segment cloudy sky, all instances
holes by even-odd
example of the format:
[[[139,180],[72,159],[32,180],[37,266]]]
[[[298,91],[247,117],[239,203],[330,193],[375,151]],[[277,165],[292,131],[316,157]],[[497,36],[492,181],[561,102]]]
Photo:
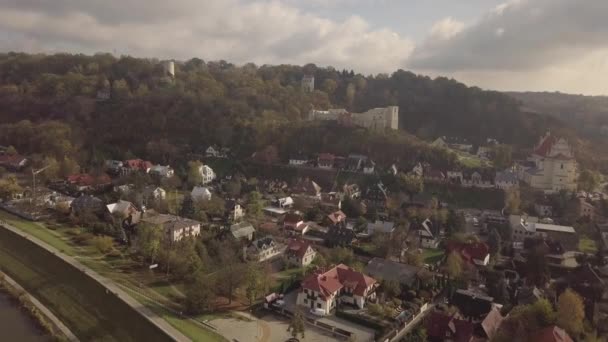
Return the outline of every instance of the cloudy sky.
[[[276,64],[280,63],[303,64],[310,62],[323,66],[353,69],[366,74],[383,72],[388,73],[400,68],[434,76],[443,75],[485,88],[503,90],[542,90],[589,94],[608,94],[608,0],[171,0],[0,0],[0,51],[56,52],[61,51],[91,53],[102,51],[145,57],[185,59],[197,57],[207,60],[223,59],[236,63]]]

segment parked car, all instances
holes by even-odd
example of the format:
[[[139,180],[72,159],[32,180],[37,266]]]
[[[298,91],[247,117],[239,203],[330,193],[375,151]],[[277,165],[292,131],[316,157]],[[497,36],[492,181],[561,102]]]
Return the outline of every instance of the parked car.
[[[310,313],[316,316],[324,316],[326,315],[325,311],[319,308],[314,308],[310,310]]]
[[[281,299],[279,299],[277,300],[273,303],[277,306],[281,307],[285,305],[285,301]]]

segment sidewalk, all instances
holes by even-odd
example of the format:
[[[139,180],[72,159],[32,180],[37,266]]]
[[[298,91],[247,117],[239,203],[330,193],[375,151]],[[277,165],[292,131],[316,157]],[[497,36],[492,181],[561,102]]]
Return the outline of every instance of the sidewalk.
[[[84,265],[80,264],[77,260],[72,257],[65,255],[46,243],[32,236],[5,222],[0,221],[0,227],[4,228],[36,244],[87,275],[105,287],[107,291],[112,293],[117,297],[130,306],[157,327],[174,340],[179,342],[186,341],[190,341],[190,339],[184,335],[159,316],[133,298],[120,288],[112,281],[98,274]]]

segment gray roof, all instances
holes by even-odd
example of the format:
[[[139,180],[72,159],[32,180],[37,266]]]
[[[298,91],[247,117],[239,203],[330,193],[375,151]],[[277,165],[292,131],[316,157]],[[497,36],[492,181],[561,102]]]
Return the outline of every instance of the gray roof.
[[[394,222],[388,221],[376,221],[372,223],[368,223],[367,228],[369,234],[376,233],[376,232],[383,233],[391,233],[395,230],[395,226]]]
[[[238,239],[239,238],[247,237],[249,235],[255,233],[255,229],[254,228],[250,223],[246,222],[239,222],[241,223],[234,224],[230,226],[230,230],[233,236]]]
[[[96,197],[88,195],[83,195],[78,197],[72,201],[71,206],[73,210],[77,211],[83,211],[87,210],[91,211],[95,213],[99,213],[103,212],[106,208],[103,201]]]
[[[147,213],[142,217],[141,221],[147,223],[158,225],[162,225],[164,230],[173,230],[185,228],[200,224],[199,222],[190,219],[177,216],[174,215],[162,214],[151,215]]]
[[[504,171],[500,172],[497,172],[495,177],[495,181],[496,183],[500,182],[513,183],[517,183],[518,181],[517,175],[514,172],[510,171]]]
[[[364,272],[365,273],[377,279],[396,281],[406,286],[412,286],[416,279],[417,275],[421,268],[414,266],[400,263],[380,258],[374,258],[366,265]]]

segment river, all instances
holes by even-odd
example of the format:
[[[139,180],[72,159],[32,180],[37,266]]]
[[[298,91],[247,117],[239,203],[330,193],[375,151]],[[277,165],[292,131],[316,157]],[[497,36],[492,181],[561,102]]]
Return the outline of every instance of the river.
[[[3,342],[4,341],[35,342],[49,341],[50,340],[38,326],[36,322],[26,313],[19,308],[17,303],[13,302],[9,295],[1,290],[0,293],[0,329]]]

